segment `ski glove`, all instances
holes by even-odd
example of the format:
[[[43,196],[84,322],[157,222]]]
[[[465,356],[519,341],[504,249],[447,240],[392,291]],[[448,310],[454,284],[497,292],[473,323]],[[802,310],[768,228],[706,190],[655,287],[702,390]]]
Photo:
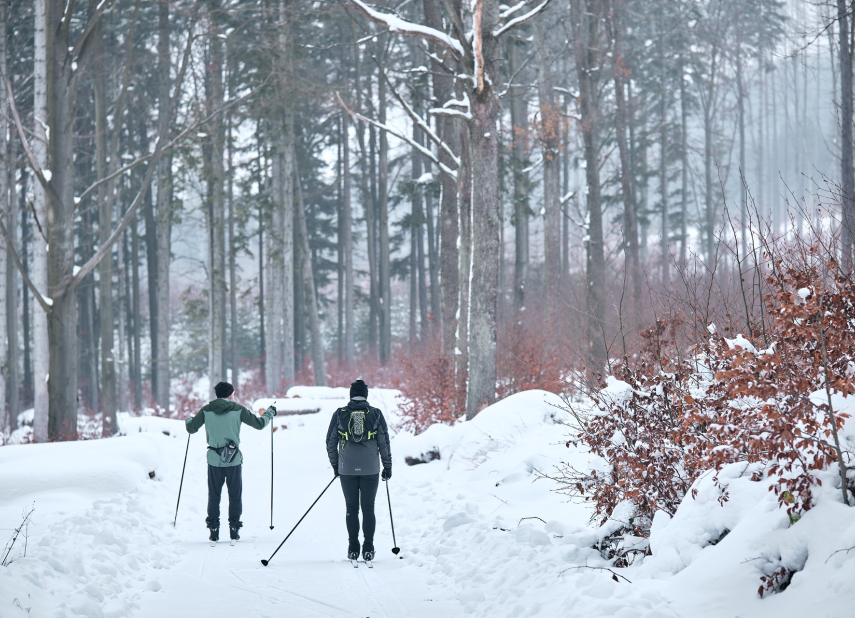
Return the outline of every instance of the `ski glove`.
[[[340,474],[336,466],[333,466],[334,475],[334,479],[339,477],[340,475]]]
[[[277,411],[275,407],[275,406],[272,405],[267,408],[267,411],[271,411],[273,416],[275,417],[277,415]]]
[[[386,481],[392,478],[392,472],[391,467],[385,468],[385,466],[382,472],[381,479],[381,480]]]

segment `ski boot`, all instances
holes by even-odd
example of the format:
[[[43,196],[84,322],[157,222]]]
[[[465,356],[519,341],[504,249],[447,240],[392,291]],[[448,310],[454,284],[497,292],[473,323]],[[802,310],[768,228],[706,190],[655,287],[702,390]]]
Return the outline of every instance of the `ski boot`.
[[[235,525],[230,525],[230,543],[233,547],[240,538],[239,533],[240,524]]]
[[[219,538],[219,526],[214,528],[210,528],[210,533],[209,538],[211,546],[215,546]]]
[[[348,552],[348,560],[350,560],[354,568],[358,568],[358,563],[360,548],[358,544],[354,545],[349,545]]]
[[[365,544],[363,547],[362,555],[364,560],[369,568],[373,568],[373,561],[375,553],[373,545]]]

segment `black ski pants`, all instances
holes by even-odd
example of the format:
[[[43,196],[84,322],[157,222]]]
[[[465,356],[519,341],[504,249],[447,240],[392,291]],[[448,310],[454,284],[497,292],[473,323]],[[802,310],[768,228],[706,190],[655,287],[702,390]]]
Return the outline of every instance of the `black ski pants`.
[[[359,548],[359,510],[361,505],[363,519],[363,534],[364,538],[363,549],[373,550],[373,542],[376,525],[376,519],[374,511],[375,499],[379,484],[379,474],[371,475],[341,475],[340,480],[346,504],[346,523],[350,548]]]
[[[220,520],[220,505],[223,483],[227,484],[229,504],[229,525],[235,527],[241,527],[240,519],[242,512],[242,465],[227,467],[217,467],[208,464],[208,502],[206,523],[209,528],[219,528]]]

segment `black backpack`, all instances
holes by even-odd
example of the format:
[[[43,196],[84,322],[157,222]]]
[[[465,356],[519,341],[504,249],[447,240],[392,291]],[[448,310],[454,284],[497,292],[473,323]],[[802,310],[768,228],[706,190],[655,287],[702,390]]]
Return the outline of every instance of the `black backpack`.
[[[379,416],[379,412],[369,406],[365,409],[353,410],[346,406],[337,410],[337,429],[342,443],[353,442],[357,443],[365,441],[375,440],[378,432]]]

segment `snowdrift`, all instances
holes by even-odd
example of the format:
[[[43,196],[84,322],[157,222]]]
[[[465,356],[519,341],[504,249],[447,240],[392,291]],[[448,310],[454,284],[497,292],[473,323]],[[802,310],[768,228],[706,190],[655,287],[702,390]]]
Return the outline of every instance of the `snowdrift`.
[[[0,527],[9,529],[20,524],[22,509],[36,502],[25,555],[17,543],[9,567],[0,567],[0,616],[103,617],[164,615],[165,608],[193,608],[205,602],[252,612],[275,608],[274,595],[284,595],[294,615],[348,615],[323,596],[326,581],[367,598],[358,615],[431,616],[727,617],[849,616],[855,603],[855,549],[855,508],[844,507],[829,477],[817,492],[817,505],[793,524],[749,466],[732,466],[700,476],[671,519],[662,512],[655,517],[649,541],[652,554],[619,570],[596,549],[604,537],[621,528],[632,509],[621,507],[603,527],[591,525],[591,505],[556,492],[556,483],[546,478],[562,460],[578,468],[599,465],[588,451],[566,447],[570,418],[560,397],[544,391],[521,392],[485,409],[473,421],[433,426],[418,436],[398,429],[397,391],[371,390],[370,401],[385,412],[393,432],[394,477],[389,484],[402,560],[394,560],[384,496],[378,495],[377,577],[384,583],[371,584],[349,567],[342,572],[343,499],[333,491],[323,499],[271,567],[263,571],[257,559],[267,555],[327,482],[330,474],[323,443],[331,412],[348,398],[343,390],[303,387],[275,405],[282,410],[319,408],[320,413],[276,418],[276,452],[285,473],[277,477],[277,487],[288,499],[278,498],[276,531],[267,531],[270,433],[248,432],[244,490],[246,534],[235,554],[219,554],[221,580],[213,579],[203,593],[192,578],[211,577],[204,539],[204,440],[191,440],[188,473],[177,530],[171,527],[186,438],[180,420],[121,416],[123,437],[76,443],[0,447]],[[785,591],[760,599],[760,578],[783,568],[792,576]],[[851,425],[844,437],[855,448]],[[647,544],[647,540],[627,538],[623,542]],[[255,401],[256,410],[273,402]]]

